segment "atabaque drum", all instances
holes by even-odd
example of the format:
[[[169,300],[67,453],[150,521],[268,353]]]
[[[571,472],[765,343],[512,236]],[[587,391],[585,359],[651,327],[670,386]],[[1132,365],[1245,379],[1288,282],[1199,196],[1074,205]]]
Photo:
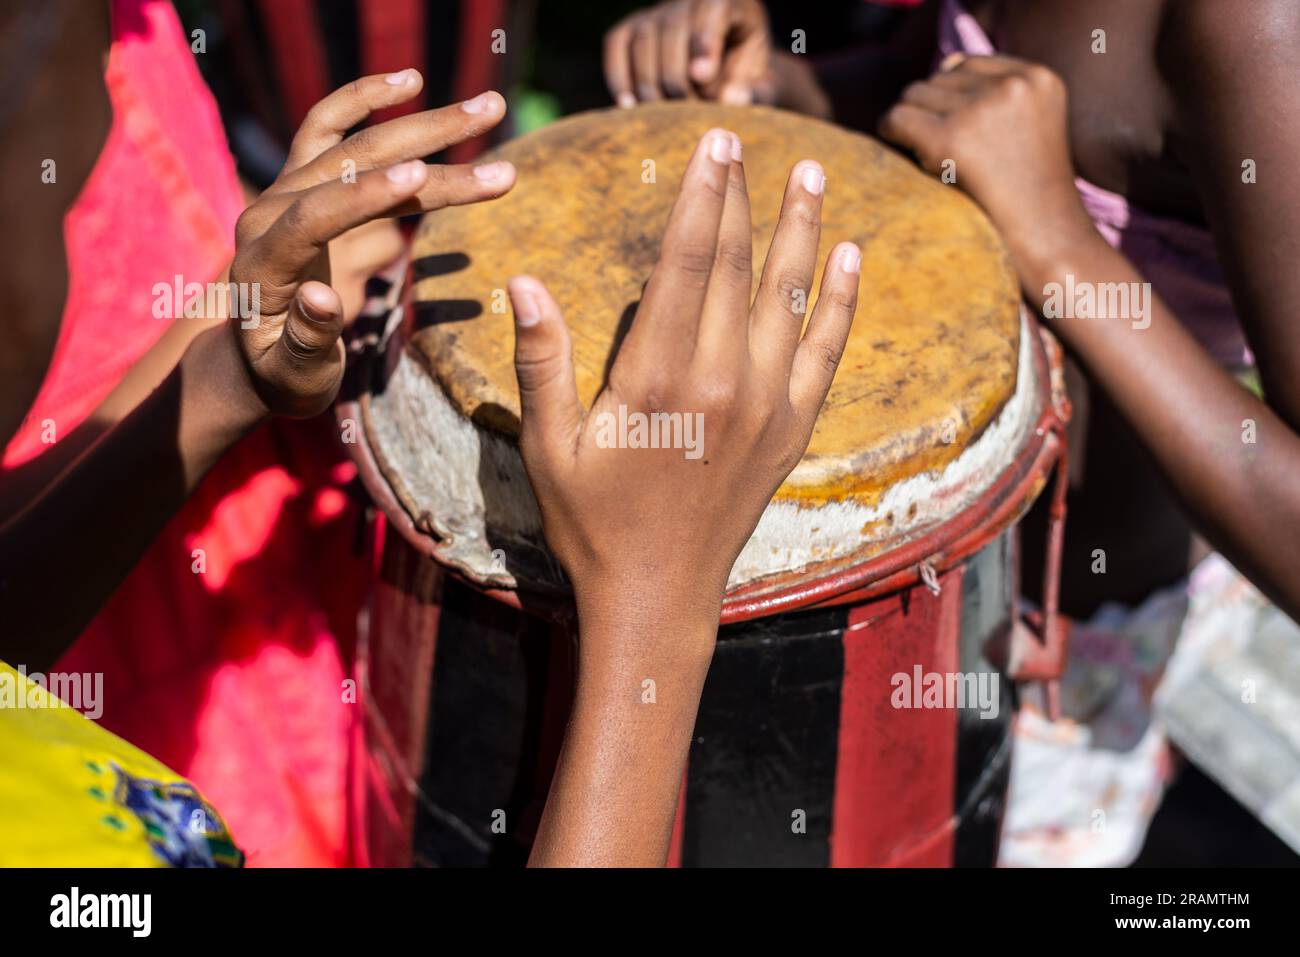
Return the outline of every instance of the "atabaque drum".
[[[849,239],[863,248],[860,301],[851,337],[806,454],[774,497],[730,574],[715,658],[703,690],[670,858],[682,865],[941,865],[994,863],[1010,764],[1014,680],[1057,676],[1064,640],[1055,612],[1066,407],[1056,346],[1021,309],[1017,280],[995,230],[969,200],[870,138],[784,111],[677,102],[578,115],[509,142],[494,153],[518,166],[518,185],[500,201],[431,212],[415,236],[406,298],[389,316],[339,413],[361,436],[351,449],[384,523],[381,571],[359,660],[366,738],[361,768],[363,857],[372,864],[487,864],[525,861],[543,805],[570,707],[577,635],[567,581],[549,553],[517,444],[519,420],[507,278],[528,272],[548,283],[572,330],[578,390],[588,406],[598,393],[653,265],[681,175],[700,135],[718,125],[741,135],[753,213],[755,284],[774,229],[788,171],[799,158],[816,158],[827,171],[821,249]],[[1018,610],[1018,522],[1056,471],[1053,506],[1043,605],[1031,622]]]

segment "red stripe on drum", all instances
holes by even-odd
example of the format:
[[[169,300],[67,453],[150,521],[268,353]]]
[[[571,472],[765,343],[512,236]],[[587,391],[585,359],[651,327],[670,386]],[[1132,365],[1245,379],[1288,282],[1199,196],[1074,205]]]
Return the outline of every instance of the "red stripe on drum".
[[[851,608],[844,638],[844,669],[830,853],[832,867],[891,866],[951,866],[955,832],[954,799],[958,724],[956,709],[895,707],[893,677],[902,673],[910,680],[918,666],[923,674],[957,672],[963,567],[958,567],[939,577],[941,589],[937,597],[922,587]]]

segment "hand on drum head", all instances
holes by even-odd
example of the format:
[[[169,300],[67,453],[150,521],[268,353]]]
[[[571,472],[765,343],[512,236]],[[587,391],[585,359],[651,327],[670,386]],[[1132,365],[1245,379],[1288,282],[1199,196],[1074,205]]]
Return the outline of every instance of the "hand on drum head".
[[[604,67],[608,87],[617,104],[624,107],[667,98],[699,97],[734,105],[776,102],[778,84],[771,65],[771,40],[766,12],[759,0],[675,0],[628,16],[609,31],[604,40]]]
[[[588,412],[577,397],[568,329],[547,289],[535,278],[517,277],[509,284],[516,317],[516,367],[521,399],[521,449],[541,509],[547,541],[573,581],[581,610],[585,596],[603,588],[653,589],[696,602],[693,610],[716,619],[729,571],[777,487],[801,459],[845,345],[856,306],[861,256],[853,244],[840,244],[829,255],[815,309],[802,330],[818,253],[824,175],[818,163],[803,160],[792,169],[757,295],[751,306],[751,223],[740,141],[732,132],[714,130],[705,135],[688,165],[663,238],[660,256],[604,388]]]
[[[364,77],[334,92],[313,107],[293,140],[286,165],[274,184],[240,215],[236,231],[236,253],[229,275],[242,304],[253,308],[231,316],[230,326],[259,402],[272,414],[311,416],[324,410],[336,395],[344,369],[343,302],[331,285],[329,243],[346,232],[376,219],[491,199],[508,192],[515,180],[515,167],[502,161],[477,167],[426,165],[422,158],[492,129],[505,115],[504,99],[490,91],[464,103],[405,116],[345,136],[346,132],[375,111],[407,101],[419,93],[423,83],[418,71],[406,70],[395,74]]]

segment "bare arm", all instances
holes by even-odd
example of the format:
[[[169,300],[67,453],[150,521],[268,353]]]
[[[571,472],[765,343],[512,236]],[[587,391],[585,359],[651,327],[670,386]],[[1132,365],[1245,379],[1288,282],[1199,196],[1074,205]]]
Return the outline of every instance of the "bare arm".
[[[130,570],[146,546],[221,454],[267,415],[313,416],[329,407],[343,374],[343,301],[331,286],[326,245],[343,233],[376,218],[492,198],[511,188],[515,171],[507,164],[490,164],[484,177],[468,167],[445,167],[435,176],[419,158],[490,128],[504,115],[504,100],[486,93],[471,111],[459,105],[394,120],[369,130],[361,141],[343,140],[343,133],[375,109],[415,96],[420,78],[412,70],[397,84],[379,76],[364,78],[320,102],[299,131],[284,174],[240,219],[230,281],[259,291],[255,316],[234,318],[197,336],[158,388],[68,468],[50,488],[0,527],[0,658],[42,668],[57,658]],[[355,164],[356,178],[340,178],[345,158]]]
[[[855,309],[861,257],[856,247],[843,243],[832,251],[806,332],[795,299],[781,290],[810,289],[817,259],[824,174],[816,163],[802,160],[792,171],[759,289],[751,307],[751,222],[738,137],[716,129],[705,135],[686,172],[664,236],[659,260],[603,390],[588,412],[577,399],[568,331],[552,298],[539,281],[521,276],[509,284],[516,317],[516,366],[522,406],[521,450],[541,510],[548,543],[573,582],[580,622],[578,685],[574,709],[532,857],[532,864],[646,866],[664,863],[696,710],[713,648],[727,576],[775,490],[802,456],[844,346]],[[620,406],[690,416],[699,426],[697,456],[681,448],[616,448],[598,439]]]
[[[1149,323],[1135,316],[1047,319],[1129,420],[1200,531],[1284,610],[1300,619],[1300,501],[1300,352],[1294,305],[1300,289],[1294,253],[1300,250],[1300,189],[1281,171],[1266,184],[1242,185],[1241,160],[1249,151],[1280,171],[1300,144],[1295,86],[1281,89],[1278,60],[1267,57],[1268,45],[1252,42],[1236,50],[1216,33],[1210,45],[1225,42],[1222,49],[1185,63],[1187,72],[1211,72],[1206,59],[1230,56],[1244,76],[1260,72],[1235,94],[1224,76],[1212,84],[1221,92],[1198,103],[1205,116],[1188,124],[1204,131],[1195,166],[1232,279],[1234,298],[1259,352],[1269,403],[1258,400],[1218,367],[1163,303],[1155,299]],[[936,173],[947,158],[954,160],[959,185],[975,197],[999,227],[1012,252],[1026,297],[1042,308],[1049,283],[1143,283],[1133,265],[1101,241],[1075,193],[1066,129],[1066,88],[1046,67],[1009,57],[972,57],[909,89],[885,120],[881,132],[913,150],[926,168]]]

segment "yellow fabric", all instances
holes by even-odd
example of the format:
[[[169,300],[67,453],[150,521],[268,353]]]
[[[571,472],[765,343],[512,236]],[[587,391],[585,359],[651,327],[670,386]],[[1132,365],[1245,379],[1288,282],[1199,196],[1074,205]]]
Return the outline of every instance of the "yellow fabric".
[[[160,829],[155,828],[153,841],[142,817],[125,804],[129,783],[158,783],[158,793],[194,793],[190,784],[160,762],[94,723],[0,660],[0,866],[160,867],[169,864],[158,848]],[[172,835],[173,841],[202,843],[205,832],[229,837],[219,817],[208,820],[205,811],[196,835]]]

